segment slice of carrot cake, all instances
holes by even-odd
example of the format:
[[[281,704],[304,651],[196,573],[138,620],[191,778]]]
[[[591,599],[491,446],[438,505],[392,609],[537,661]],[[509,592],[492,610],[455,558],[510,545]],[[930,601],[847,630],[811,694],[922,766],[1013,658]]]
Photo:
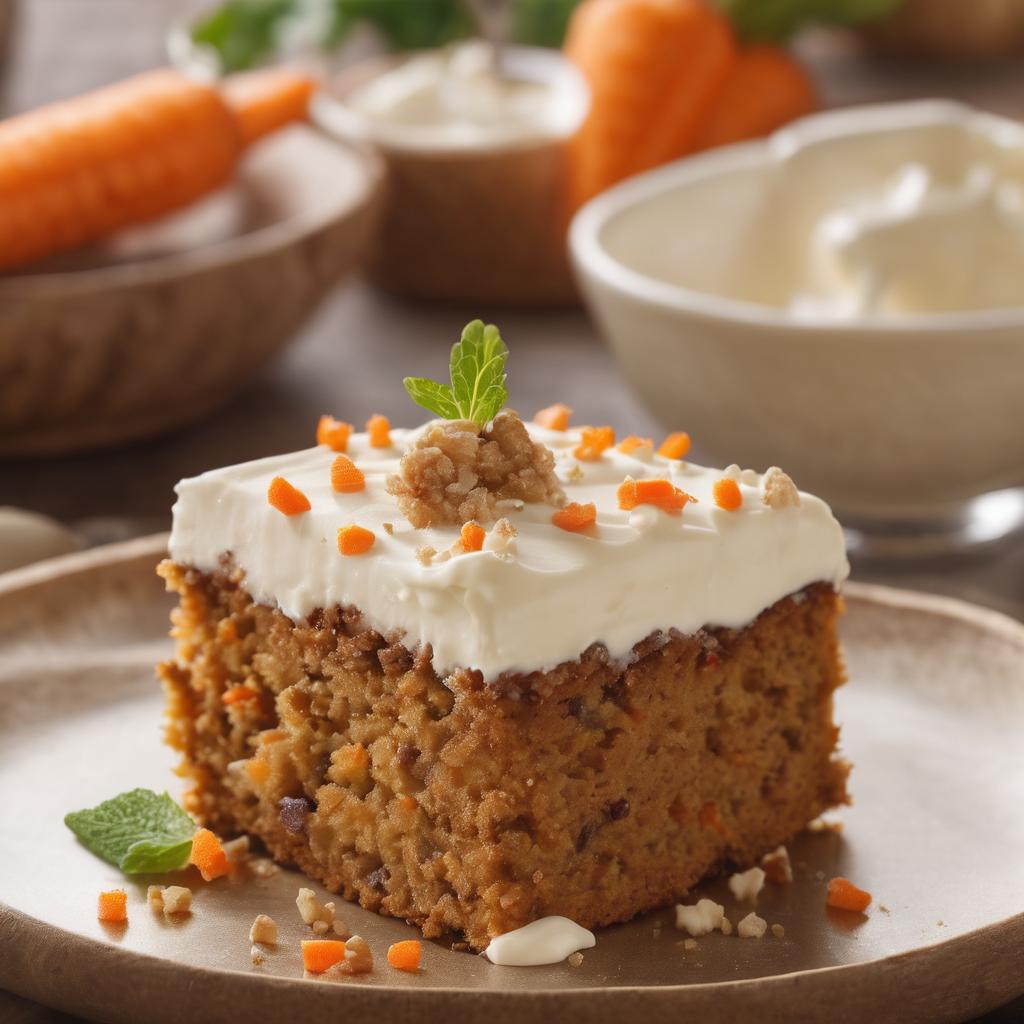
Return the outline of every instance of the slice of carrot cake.
[[[411,396],[441,417],[416,430],[398,430],[374,416],[363,434],[325,416],[314,449],[206,473],[178,485],[169,557],[159,570],[181,602],[173,617],[178,657],[159,668],[169,699],[169,736],[194,784],[188,808],[209,827],[257,835],[273,855],[369,908],[416,923],[427,936],[461,932],[474,948],[541,916],[559,914],[592,929],[680,899],[699,879],[725,866],[746,867],[845,797],[846,765],[836,757],[831,695],[843,678],[836,633],[838,585],[848,573],[841,530],[823,501],[798,491],[782,471],[710,470],[685,461],[689,438],[673,434],[659,447],[634,436],[616,443],[610,427],[569,428],[566,408],[551,407],[530,424],[503,410],[505,349],[495,330],[475,322],[453,351],[452,386],[407,380]]]

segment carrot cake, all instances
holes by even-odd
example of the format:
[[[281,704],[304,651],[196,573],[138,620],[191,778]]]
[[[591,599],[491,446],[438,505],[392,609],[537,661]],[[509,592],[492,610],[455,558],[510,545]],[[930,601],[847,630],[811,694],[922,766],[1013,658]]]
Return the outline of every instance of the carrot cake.
[[[169,555],[159,571],[181,601],[173,617],[178,656],[159,668],[168,695],[169,735],[193,784],[188,807],[209,828],[257,836],[273,855],[365,907],[416,923],[427,937],[459,932],[474,948],[545,915],[563,915],[589,929],[677,901],[701,878],[727,867],[746,868],[845,797],[846,764],[837,757],[831,695],[843,678],[836,633],[840,584],[848,570],[840,528],[823,501],[798,491],[783,471],[711,470],[686,461],[686,435],[672,435],[660,448],[640,437],[616,441],[610,428],[567,426],[568,409],[553,407],[529,424],[499,405],[445,402],[462,387],[453,353],[453,388],[421,403],[445,416],[416,430],[393,429],[379,416],[361,433],[325,417],[311,449],[206,473],[178,484]]]

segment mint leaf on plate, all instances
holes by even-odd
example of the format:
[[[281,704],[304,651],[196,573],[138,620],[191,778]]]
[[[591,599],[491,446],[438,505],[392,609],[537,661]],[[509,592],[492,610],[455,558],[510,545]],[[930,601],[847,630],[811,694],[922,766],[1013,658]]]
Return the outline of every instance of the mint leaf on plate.
[[[166,792],[159,795],[148,789],[136,789],[105,801],[94,808],[68,813],[63,820],[86,848],[128,874],[170,872],[187,866],[196,825],[188,814],[178,806]]]
[[[481,427],[490,422],[508,401],[505,367],[508,350],[496,326],[476,320],[465,326],[459,342],[452,348],[450,363],[451,386],[423,378],[405,378],[404,385],[411,398],[418,404],[443,418],[471,420]]]

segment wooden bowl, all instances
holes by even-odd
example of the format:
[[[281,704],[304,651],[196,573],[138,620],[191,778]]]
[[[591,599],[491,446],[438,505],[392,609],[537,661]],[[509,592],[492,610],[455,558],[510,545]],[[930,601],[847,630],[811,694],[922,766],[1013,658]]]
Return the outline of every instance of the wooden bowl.
[[[18,273],[0,275],[0,456],[38,456],[87,450],[151,436],[201,418],[230,397],[291,339],[328,290],[359,262],[375,229],[384,174],[380,159],[361,147],[340,145],[305,126],[296,126],[267,139],[246,155],[232,184],[197,204],[151,224],[118,233],[104,244]]]

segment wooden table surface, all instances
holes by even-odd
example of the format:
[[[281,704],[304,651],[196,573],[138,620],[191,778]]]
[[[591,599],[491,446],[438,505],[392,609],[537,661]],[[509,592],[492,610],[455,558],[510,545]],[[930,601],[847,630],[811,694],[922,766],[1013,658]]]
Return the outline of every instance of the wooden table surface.
[[[357,422],[379,410],[401,425],[418,418],[399,385],[402,375],[443,373],[451,344],[466,321],[478,315],[499,323],[511,346],[510,385],[512,405],[527,413],[558,399],[572,405],[583,421],[612,423],[621,432],[651,433],[657,429],[649,413],[622,383],[611,357],[582,313],[534,314],[496,309],[423,308],[391,300],[358,281],[339,288],[313,316],[292,347],[241,396],[208,422],[156,441],[87,456],[0,464],[0,505],[13,504],[43,512],[76,526],[92,544],[167,528],[174,481],[216,466],[307,446],[318,414],[329,410]],[[164,31],[186,0],[26,0],[19,9],[13,46],[5,64],[0,46],[0,109],[20,110],[93,87],[164,61]],[[846,39],[814,32],[800,42],[800,51],[814,69],[826,102],[832,105],[931,95],[956,96],[992,110],[1024,118],[1024,59],[976,66],[939,67],[866,59]],[[951,566],[855,567],[856,577],[965,597],[1024,619],[1024,539],[993,554]],[[55,1024],[73,1019],[0,992],[0,1020],[6,1024]],[[1024,1020],[1024,999],[983,1019],[988,1024]]]

